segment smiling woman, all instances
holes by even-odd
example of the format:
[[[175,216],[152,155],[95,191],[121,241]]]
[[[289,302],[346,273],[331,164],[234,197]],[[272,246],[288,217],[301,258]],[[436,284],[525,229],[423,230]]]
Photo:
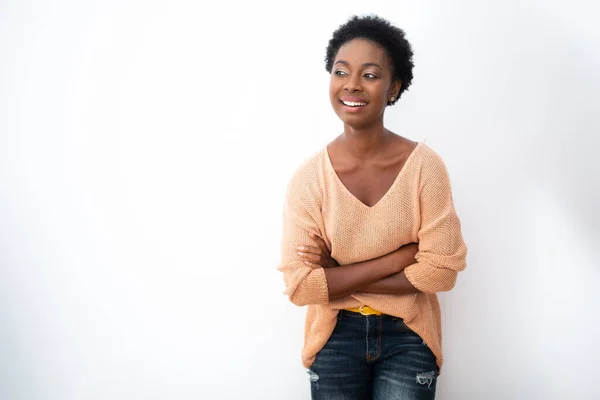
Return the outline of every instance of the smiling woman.
[[[440,308],[436,293],[453,288],[458,272],[466,267],[466,247],[462,238],[460,223],[454,207],[448,173],[441,158],[424,143],[416,143],[385,128],[382,120],[386,108],[396,102],[412,81],[412,50],[402,31],[379,17],[352,17],[335,32],[327,47],[326,68],[330,75],[330,97],[332,107],[343,123],[343,132],[296,171],[289,185],[285,204],[282,258],[280,265],[290,300],[299,306],[308,305],[303,360],[304,366],[308,368],[313,399],[434,399],[438,371],[442,364]]]
[[[369,40],[357,38],[344,44],[338,51],[334,64],[330,84],[330,96],[333,107],[339,117],[345,122],[357,128],[364,126],[369,126],[381,119],[386,105],[397,97],[402,85],[400,80],[394,79],[393,74],[394,69],[390,59],[385,49],[375,44]]]

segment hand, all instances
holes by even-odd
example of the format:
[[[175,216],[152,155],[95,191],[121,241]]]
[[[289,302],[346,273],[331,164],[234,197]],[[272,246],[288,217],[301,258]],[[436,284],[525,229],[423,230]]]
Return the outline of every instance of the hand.
[[[314,240],[318,247],[310,246],[298,246],[298,253],[305,264],[314,267],[332,268],[340,265],[331,257],[330,252],[325,243],[321,238],[311,232],[310,237]]]

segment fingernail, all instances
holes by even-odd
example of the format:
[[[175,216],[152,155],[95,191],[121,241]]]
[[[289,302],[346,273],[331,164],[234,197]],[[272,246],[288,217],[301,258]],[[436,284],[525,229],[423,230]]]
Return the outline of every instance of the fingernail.
[[[303,255],[303,253],[299,251],[296,253],[301,256]]]

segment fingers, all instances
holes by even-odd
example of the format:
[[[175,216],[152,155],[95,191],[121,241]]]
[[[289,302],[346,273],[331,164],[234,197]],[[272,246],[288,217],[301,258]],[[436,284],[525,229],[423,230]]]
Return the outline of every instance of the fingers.
[[[315,234],[311,233],[309,233],[309,235],[323,251],[329,253],[329,251],[326,245],[325,241]]]
[[[306,262],[315,263],[321,265],[323,258],[320,253],[316,254],[299,251],[298,250],[298,255],[300,256],[302,260]]]
[[[298,254],[304,262],[308,265],[313,265],[315,264],[319,266],[323,266],[325,260],[323,251],[321,248],[312,246],[298,246]]]
[[[323,267],[321,265],[313,263],[306,261],[304,261],[305,264],[313,268],[314,269]]]
[[[320,247],[308,246],[299,246],[298,249],[299,252],[306,253],[314,254],[319,255],[323,254],[323,252],[321,248]]]
[[[318,247],[312,246],[300,246],[296,249],[298,254],[305,264],[309,265],[313,267],[326,267],[327,262],[326,262],[329,257],[329,251],[326,245],[325,241],[315,234],[309,233],[310,237],[314,240]]]

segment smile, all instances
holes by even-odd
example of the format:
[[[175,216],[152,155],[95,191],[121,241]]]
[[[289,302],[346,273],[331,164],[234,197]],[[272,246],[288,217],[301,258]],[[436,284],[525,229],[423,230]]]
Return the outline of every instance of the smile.
[[[341,100],[342,103],[347,106],[352,107],[362,107],[367,105],[367,103],[363,102],[357,102],[347,101]]]

